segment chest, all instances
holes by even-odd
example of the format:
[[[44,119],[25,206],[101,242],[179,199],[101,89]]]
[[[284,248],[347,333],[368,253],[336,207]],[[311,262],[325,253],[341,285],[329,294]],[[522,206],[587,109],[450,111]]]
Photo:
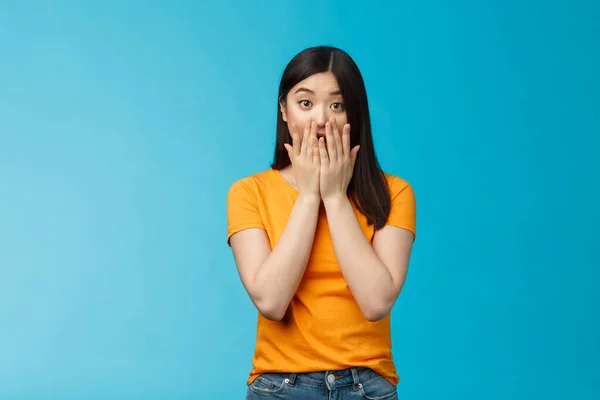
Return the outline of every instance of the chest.
[[[307,277],[314,276],[319,276],[323,274],[339,274],[340,270],[337,261],[335,249],[330,226],[328,222],[326,210],[321,203],[319,211],[311,252],[307,266],[306,273]],[[296,200],[296,196],[288,194],[280,195],[275,198],[265,198],[264,207],[261,213],[264,217],[264,223],[271,245],[271,249],[275,247],[283,234],[292,211]],[[356,221],[348,221],[348,225],[357,221],[363,234],[368,241],[372,243],[374,232],[373,226],[367,224],[366,218],[353,206],[354,214],[352,217]]]

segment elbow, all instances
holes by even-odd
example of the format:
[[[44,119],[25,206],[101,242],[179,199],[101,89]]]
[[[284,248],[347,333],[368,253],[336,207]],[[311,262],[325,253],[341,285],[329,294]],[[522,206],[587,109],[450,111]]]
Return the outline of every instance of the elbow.
[[[283,319],[287,311],[289,300],[286,304],[280,299],[271,293],[266,293],[263,291],[259,290],[255,287],[247,291],[253,303],[261,316],[272,321],[279,321]]]
[[[278,310],[274,310],[264,309],[263,310],[259,309],[260,314],[265,318],[272,321],[280,321],[282,320],[285,313],[279,312]]]
[[[393,303],[383,302],[378,304],[374,303],[373,304],[369,304],[361,308],[363,314],[366,319],[370,322],[376,322],[382,320],[387,317],[390,313],[393,305]]]
[[[273,302],[261,302],[255,302],[256,307],[261,315],[265,318],[272,321],[281,321],[285,315],[287,308],[282,307],[281,305]]]
[[[367,302],[364,302],[364,305],[360,307],[365,318],[370,322],[377,322],[387,317],[390,313],[399,295],[401,288],[395,289],[390,289],[390,291],[377,297],[372,296],[368,298]]]
[[[390,310],[388,309],[380,308],[382,309],[374,309],[366,311],[363,312],[363,314],[368,321],[371,322],[377,322],[385,318],[389,314]]]

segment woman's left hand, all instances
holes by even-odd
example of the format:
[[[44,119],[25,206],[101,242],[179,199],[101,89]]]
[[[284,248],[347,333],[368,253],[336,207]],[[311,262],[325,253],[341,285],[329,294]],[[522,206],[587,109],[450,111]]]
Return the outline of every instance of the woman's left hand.
[[[341,135],[334,117],[326,124],[326,141],[321,137],[319,141],[319,151],[321,159],[320,164],[320,192],[322,201],[325,203],[333,199],[347,197],[347,188],[352,177],[357,154],[360,146],[358,145],[350,150],[350,124],[344,125]]]

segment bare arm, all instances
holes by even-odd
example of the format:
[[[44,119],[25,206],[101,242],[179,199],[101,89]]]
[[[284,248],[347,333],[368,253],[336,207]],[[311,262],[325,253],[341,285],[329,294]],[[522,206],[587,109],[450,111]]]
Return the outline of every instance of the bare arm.
[[[337,260],[350,289],[366,319],[370,321],[376,321],[382,319],[389,313],[403,286],[406,276],[414,238],[414,234],[407,230],[388,225],[376,232],[372,247],[363,233],[354,212],[350,202],[347,197],[338,197],[326,202],[325,206],[331,234]]]
[[[335,252],[338,263],[351,291],[366,319],[373,322],[382,319],[389,313],[399,294],[405,281],[414,235],[411,231],[393,226],[387,225],[375,233],[372,246],[363,233],[350,201],[346,195],[360,145],[350,149],[350,125],[344,124],[341,136],[334,117],[326,125],[326,145],[324,139],[319,142],[321,162],[321,197],[324,203]],[[391,214],[394,207],[393,199]]]
[[[310,254],[317,222],[320,199],[316,197],[308,197],[298,196],[282,236],[272,251],[265,231],[261,229],[248,229],[237,233],[232,236],[230,241],[237,267],[243,284],[256,307],[264,317],[273,320],[278,320],[282,319],[304,273]]]
[[[296,125],[291,126],[293,145],[285,144],[296,178],[299,189],[299,193],[282,235],[272,251],[265,231],[261,229],[248,229],[232,235],[230,241],[236,263],[242,282],[259,312],[268,319],[277,320],[282,319],[297,288],[304,273],[310,255],[317,223],[320,204],[319,185],[319,154],[315,123],[308,124],[301,139]]]

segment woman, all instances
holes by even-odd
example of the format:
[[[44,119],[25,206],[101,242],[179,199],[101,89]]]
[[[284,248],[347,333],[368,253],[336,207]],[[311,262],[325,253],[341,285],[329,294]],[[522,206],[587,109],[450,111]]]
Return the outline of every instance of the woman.
[[[398,379],[391,352],[390,311],[404,283],[416,230],[415,198],[411,186],[401,178],[382,172],[375,155],[366,92],[360,71],[348,54],[333,47],[314,47],[303,51],[293,58],[284,71],[279,88],[277,134],[274,161],[270,168],[235,182],[228,193],[228,238],[241,280],[258,312],[258,325],[253,367],[248,380],[247,399],[395,399]]]

